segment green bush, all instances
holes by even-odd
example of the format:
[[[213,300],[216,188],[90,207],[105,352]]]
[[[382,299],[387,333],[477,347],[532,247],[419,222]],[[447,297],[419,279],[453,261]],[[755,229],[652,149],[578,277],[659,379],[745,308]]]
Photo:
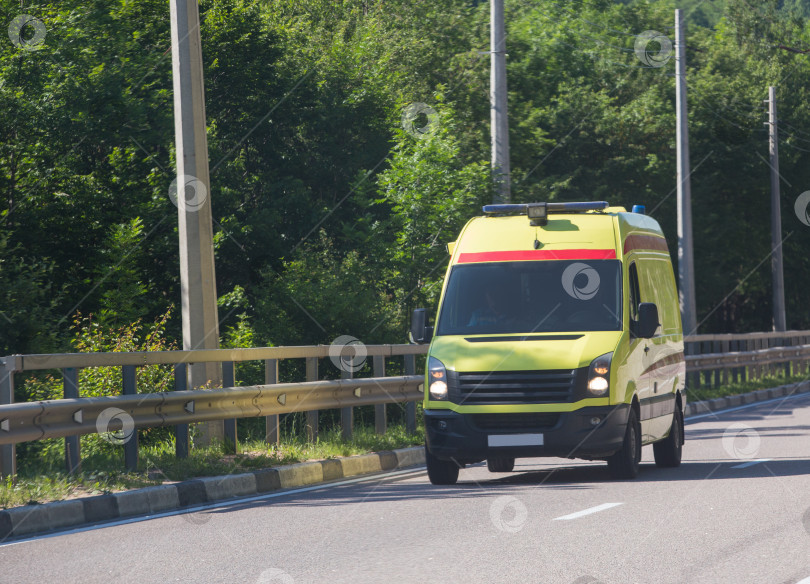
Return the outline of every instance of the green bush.
[[[70,345],[77,353],[108,352],[166,351],[178,349],[176,344],[165,338],[166,324],[170,316],[171,309],[149,324],[138,320],[128,325],[114,328],[104,326],[90,316],[77,315],[73,322],[73,337]],[[79,397],[116,396],[122,393],[122,367],[95,367],[80,370],[78,375]],[[47,469],[58,469],[63,467],[64,453],[64,440],[54,439],[18,444],[20,467],[30,464]],[[48,373],[31,374],[22,382],[15,397],[16,401],[34,401],[60,399],[64,396],[61,374]],[[136,385],[138,393],[149,393],[169,391],[173,388],[173,371],[171,365],[150,365],[136,368]],[[112,444],[96,433],[81,437],[82,458],[103,457],[123,458],[123,450],[120,445]],[[139,431],[139,440],[146,445],[171,440],[172,428],[146,428]]]

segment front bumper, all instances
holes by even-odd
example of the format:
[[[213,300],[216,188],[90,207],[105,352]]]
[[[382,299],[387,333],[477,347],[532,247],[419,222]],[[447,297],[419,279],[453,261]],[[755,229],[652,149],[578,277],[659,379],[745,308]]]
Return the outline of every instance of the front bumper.
[[[623,444],[630,404],[619,404],[612,406],[585,407],[571,412],[555,414],[461,414],[447,410],[424,410],[427,446],[431,453],[438,458],[467,464],[494,457],[517,458],[540,457],[587,458],[604,458],[618,451]],[[490,447],[488,443],[488,435],[522,434],[526,433],[543,433],[543,446],[524,446]],[[591,425],[591,419],[597,415],[603,420],[596,426]]]

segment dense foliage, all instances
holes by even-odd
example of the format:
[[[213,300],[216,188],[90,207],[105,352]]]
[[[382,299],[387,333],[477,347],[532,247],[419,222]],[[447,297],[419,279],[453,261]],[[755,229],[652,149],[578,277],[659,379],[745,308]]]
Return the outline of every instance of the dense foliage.
[[[447,259],[444,245],[492,194],[489,175],[489,114],[488,3],[460,0],[202,0],[201,6],[218,288],[223,335],[236,344],[325,344],[346,333],[368,342],[403,342],[410,308],[434,304]],[[22,29],[23,43],[0,42],[0,354],[69,350],[72,323],[79,311],[109,331],[137,321],[153,322],[179,303],[177,219],[167,191],[175,173],[168,4],[163,0],[91,0],[36,3],[1,0],[0,23],[10,23],[21,12],[42,20],[48,33],[37,46],[32,25]],[[688,79],[698,308],[701,332],[768,330],[771,322],[768,142],[764,101],[769,85],[776,85],[780,111],[782,196],[788,327],[810,329],[810,308],[803,293],[810,284],[810,229],[794,214],[794,200],[810,187],[810,131],[808,1],[729,0],[688,4]],[[643,203],[662,224],[675,251],[675,157],[674,58],[661,67],[644,65],[633,50],[641,32],[656,29],[673,39],[673,1],[507,0],[508,66],[514,201],[606,199],[615,204]],[[169,339],[179,339],[179,315],[173,311],[167,325]],[[433,108],[409,121],[407,105],[421,102]]]

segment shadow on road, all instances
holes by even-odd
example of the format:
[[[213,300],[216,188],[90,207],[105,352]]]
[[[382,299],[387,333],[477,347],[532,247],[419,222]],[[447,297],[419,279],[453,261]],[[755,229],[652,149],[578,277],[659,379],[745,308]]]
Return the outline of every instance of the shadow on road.
[[[685,422],[687,427],[694,424],[717,422],[725,424],[731,422],[750,422],[763,421],[769,418],[778,417],[793,416],[796,410],[807,408],[810,401],[810,394],[800,394],[802,395],[783,399],[777,402],[765,402],[739,410],[725,412],[721,411],[716,414],[702,414],[697,418],[687,418]]]
[[[487,474],[483,462],[461,471],[458,484],[451,486],[434,486],[429,483],[424,471],[362,483],[327,487],[322,490],[278,496],[262,501],[230,505],[210,512],[221,513],[268,505],[295,506],[320,506],[421,499],[463,499],[473,497],[497,497],[525,487],[570,491],[594,489],[603,483],[623,482],[630,490],[634,484],[677,481],[753,480],[767,478],[810,475],[810,458],[776,458],[743,468],[732,468],[752,461],[730,458],[713,460],[684,460],[679,468],[657,468],[653,462],[644,462],[636,479],[617,482],[609,476],[606,463],[596,462],[547,459],[523,459],[517,461],[515,472]],[[731,424],[741,422],[757,430],[760,437],[810,438],[810,425],[790,425],[768,426],[768,420],[784,421],[798,409],[806,408],[810,395],[806,399],[795,399],[778,403],[764,403],[759,406],[686,422],[687,449],[684,456],[689,456],[688,445],[691,441],[721,440]],[[652,454],[647,446],[645,458]]]
[[[607,465],[584,463],[580,466],[568,466],[494,474],[488,479],[480,480],[481,474],[462,469],[457,486],[434,486],[429,483],[425,474],[410,475],[361,484],[344,485],[313,492],[292,494],[288,497],[281,496],[264,501],[230,505],[226,508],[211,510],[210,513],[223,513],[269,505],[292,506],[332,506],[336,505],[426,499],[455,499],[495,497],[510,493],[516,487],[536,487],[541,489],[572,490],[592,489],[603,483],[623,482],[629,486],[652,482],[756,479],[810,474],[810,459],[778,459],[760,463],[744,469],[731,468],[746,461],[734,460],[724,461],[684,461],[678,469],[659,469],[652,463],[643,463],[636,479],[625,481],[614,481],[608,474]]]

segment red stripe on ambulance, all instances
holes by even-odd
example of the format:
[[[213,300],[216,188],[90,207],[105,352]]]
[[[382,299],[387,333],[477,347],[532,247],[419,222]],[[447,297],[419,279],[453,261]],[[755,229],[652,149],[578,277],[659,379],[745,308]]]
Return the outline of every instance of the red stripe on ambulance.
[[[461,253],[456,263],[470,263],[516,261],[557,260],[599,260],[616,259],[616,252],[612,249],[562,249],[558,250],[524,250],[502,251],[467,253]]]

